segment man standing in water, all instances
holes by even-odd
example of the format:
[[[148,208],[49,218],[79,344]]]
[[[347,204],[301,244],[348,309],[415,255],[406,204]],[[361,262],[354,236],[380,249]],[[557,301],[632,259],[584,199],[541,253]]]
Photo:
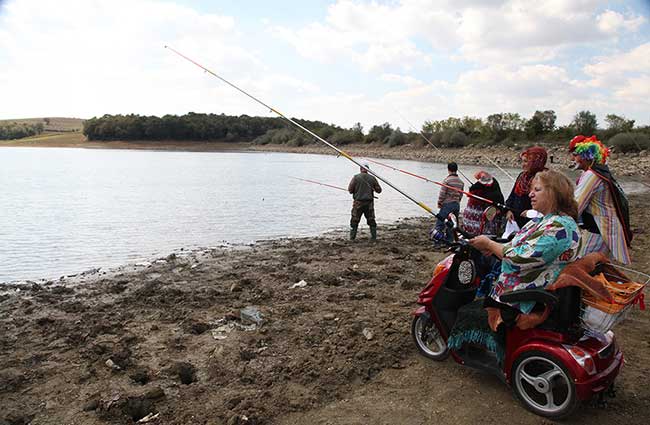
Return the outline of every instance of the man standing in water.
[[[374,205],[374,192],[381,193],[382,189],[376,178],[368,173],[369,165],[365,162],[360,168],[360,173],[354,176],[350,182],[348,188],[349,193],[353,194],[353,205],[351,213],[350,230],[350,240],[354,240],[356,237],[358,226],[362,216],[365,215],[367,223],[370,226],[371,240],[376,240],[377,234],[377,225],[375,220]]]
[[[440,210],[438,216],[446,218],[452,212],[457,218],[460,213],[460,203],[462,196],[462,191],[464,188],[464,182],[457,176],[458,166],[455,162],[450,162],[447,167],[448,169],[448,175],[443,181],[443,186],[440,191],[437,205]],[[445,228],[444,221],[437,217],[435,228],[435,235],[439,235],[449,242],[453,241],[453,236],[449,230]],[[438,245],[437,240],[434,244]]]

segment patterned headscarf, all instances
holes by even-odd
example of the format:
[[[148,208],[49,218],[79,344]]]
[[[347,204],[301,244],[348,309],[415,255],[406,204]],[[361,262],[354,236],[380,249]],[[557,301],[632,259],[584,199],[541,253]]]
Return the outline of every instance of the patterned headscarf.
[[[599,141],[596,136],[587,137],[579,135],[572,139],[569,145],[569,150],[572,154],[580,156],[582,159],[595,164],[601,165],[605,164],[610,153],[610,150]]]
[[[528,194],[530,190],[530,184],[536,173],[546,169],[547,156],[547,152],[543,147],[535,146],[525,150],[521,155],[522,158],[526,158],[529,164],[529,169],[522,172],[517,179],[515,183],[514,191],[516,195],[521,196]]]
[[[474,178],[482,184],[487,185],[492,185],[494,181],[492,175],[489,173],[485,171],[479,171],[474,174]]]

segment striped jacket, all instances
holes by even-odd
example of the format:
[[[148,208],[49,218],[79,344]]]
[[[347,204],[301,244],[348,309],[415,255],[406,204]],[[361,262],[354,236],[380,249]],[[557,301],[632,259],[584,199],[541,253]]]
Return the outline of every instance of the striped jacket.
[[[460,202],[462,195],[461,191],[453,190],[443,186],[439,192],[438,203],[438,208],[441,208],[443,204],[451,202]],[[454,173],[449,175],[441,182],[445,185],[458,189],[462,191],[464,189],[464,185],[463,181],[459,178],[457,174]]]
[[[612,259],[624,264],[629,264],[631,261],[629,249],[626,243],[623,227],[618,217],[613,197],[606,184],[590,170],[586,170],[579,178],[575,191],[575,197],[578,204],[579,216],[585,211],[592,215],[597,226],[600,234],[583,231],[581,256],[591,252],[603,252]]]

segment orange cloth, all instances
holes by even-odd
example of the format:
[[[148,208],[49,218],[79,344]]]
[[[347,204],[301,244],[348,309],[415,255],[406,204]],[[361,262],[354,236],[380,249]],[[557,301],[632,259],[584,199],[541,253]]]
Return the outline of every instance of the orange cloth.
[[[595,253],[591,253],[580,259],[566,266],[559,275],[556,281],[544,289],[551,291],[570,286],[576,286],[581,288],[583,292],[589,294],[595,299],[610,304],[614,301],[607,287],[607,279],[603,276],[592,277],[589,273],[593,271],[599,263],[608,263],[608,258],[601,253]],[[551,311],[548,305],[543,312],[532,312],[528,314],[519,314],[516,319],[517,327],[523,330],[532,328],[544,322],[549,316]],[[497,326],[503,322],[500,309],[496,308],[487,308],[488,316],[488,321],[491,329],[496,332]],[[622,280],[627,281],[625,277],[614,268],[610,267],[607,272],[620,276]]]

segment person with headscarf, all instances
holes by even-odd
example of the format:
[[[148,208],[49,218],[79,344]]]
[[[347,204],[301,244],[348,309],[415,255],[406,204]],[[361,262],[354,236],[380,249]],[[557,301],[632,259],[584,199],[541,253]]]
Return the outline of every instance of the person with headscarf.
[[[531,219],[522,215],[523,212],[531,209],[531,202],[529,196],[531,182],[537,173],[546,170],[547,152],[543,147],[535,146],[524,150],[520,156],[522,163],[522,171],[518,176],[511,192],[505,203],[509,209],[506,214],[506,218],[510,221],[515,220],[520,229]]]
[[[469,196],[467,205],[463,212],[462,219],[463,230],[473,235],[486,234],[497,234],[498,228],[498,220],[496,219],[483,223],[483,212],[492,204],[477,198]],[[469,187],[469,193],[489,200],[495,203],[503,204],[504,198],[497,180],[489,173],[485,171],[479,171],[473,176],[477,181]]]
[[[606,163],[610,151],[594,135],[588,138],[582,135],[578,135],[572,139],[569,145],[569,151],[576,166],[583,173],[578,177],[575,193],[575,197],[578,204],[579,220],[582,231],[582,246],[580,252],[580,257],[592,252],[602,252],[610,258],[623,264],[629,264],[631,260],[629,248],[632,237],[629,222],[629,211],[628,202],[624,192],[612,175]]]

